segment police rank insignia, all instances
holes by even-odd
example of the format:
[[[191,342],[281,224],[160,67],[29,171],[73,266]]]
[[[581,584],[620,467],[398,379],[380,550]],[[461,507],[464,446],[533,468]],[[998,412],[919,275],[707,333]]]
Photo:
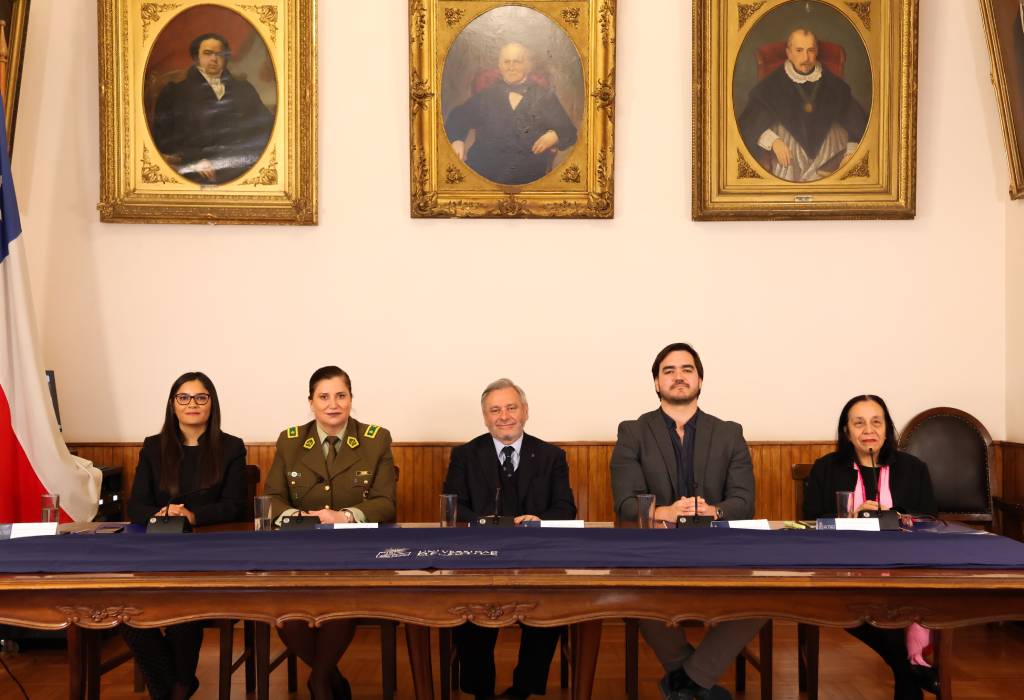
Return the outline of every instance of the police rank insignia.
[[[303,447],[308,450],[313,448],[317,441],[312,437],[310,437],[303,443]]]
[[[375,438],[377,434],[381,427],[377,425],[369,425],[364,432],[364,436],[371,439]]]
[[[346,439],[346,443],[350,448],[354,449],[359,446],[359,441],[353,436],[348,436]]]
[[[292,426],[287,429],[287,438],[298,438],[298,426]]]

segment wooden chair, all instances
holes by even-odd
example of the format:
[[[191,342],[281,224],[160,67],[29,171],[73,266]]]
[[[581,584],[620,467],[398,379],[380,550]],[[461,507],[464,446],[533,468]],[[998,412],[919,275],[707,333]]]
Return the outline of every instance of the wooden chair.
[[[297,660],[295,655],[286,649],[271,660],[269,650],[270,626],[265,623],[248,622],[244,624],[253,626],[252,646],[247,648],[246,654],[251,655],[255,660],[255,669],[267,669],[265,673],[260,673],[256,679],[255,691],[257,700],[269,700],[269,674],[285,662],[287,670],[288,693],[297,692]],[[359,618],[356,623],[361,626],[374,626],[380,629],[382,695],[383,700],[393,700],[397,691],[397,629],[398,623],[390,620],[371,618]],[[395,465],[395,483],[399,482],[400,472],[399,465]],[[248,666],[246,691],[251,693],[248,683]]]
[[[450,700],[459,687],[460,666],[458,656],[453,641],[453,628],[438,628],[438,640],[439,656],[441,667],[441,685],[440,700]],[[570,665],[573,627],[571,625],[562,631],[559,643],[560,667],[560,688],[569,689]]]
[[[745,691],[746,669],[748,662],[760,675],[760,700],[771,700],[773,696],[773,622],[769,619],[758,633],[758,653],[756,654],[746,648],[736,657],[736,667],[735,687],[738,693]],[[639,650],[639,621],[635,618],[625,618],[625,692],[628,700],[637,700],[639,696],[639,676],[638,672]],[[685,625],[695,627],[701,624],[695,623]]]

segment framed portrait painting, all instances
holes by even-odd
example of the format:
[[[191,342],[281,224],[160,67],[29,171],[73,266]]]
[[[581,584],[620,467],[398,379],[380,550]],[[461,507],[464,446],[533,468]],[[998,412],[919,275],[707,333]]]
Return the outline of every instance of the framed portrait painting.
[[[992,81],[995,89],[1001,117],[1010,173],[1010,195],[1014,200],[1024,197],[1024,119],[1024,2],[1020,0],[981,0],[981,4],[990,54]]]
[[[615,77],[614,57],[616,8],[614,0],[409,0],[410,46],[411,213],[413,217],[492,217],[611,218],[613,214],[613,152]]]
[[[102,221],[154,223],[316,224],[317,220],[317,97],[315,0],[104,0],[99,2],[101,131],[101,199],[98,207]]]
[[[694,0],[693,219],[700,220],[851,219],[911,219],[915,213],[918,0]]]
[[[5,124],[9,152],[13,152],[13,147],[25,50],[26,34],[31,0],[0,0],[0,95],[3,99]]]

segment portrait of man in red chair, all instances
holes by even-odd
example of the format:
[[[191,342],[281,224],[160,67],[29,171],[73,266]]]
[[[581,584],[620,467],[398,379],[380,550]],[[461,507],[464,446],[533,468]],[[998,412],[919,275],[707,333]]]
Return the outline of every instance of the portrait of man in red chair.
[[[797,27],[791,30],[784,41],[761,45],[756,52],[758,80],[749,91],[742,112],[737,106],[737,123],[744,144],[757,161],[776,177],[793,182],[811,182],[829,176],[847,164],[856,152],[867,128],[868,110],[858,99],[844,77],[848,53],[841,44],[822,40],[812,29]]]
[[[442,99],[445,132],[457,157],[483,178],[504,185],[525,185],[541,179],[551,171],[558,159],[576,144],[583,103],[582,70],[578,55],[568,37],[547,18],[532,9],[520,7],[501,7],[490,11],[473,22],[455,41],[446,63]]]

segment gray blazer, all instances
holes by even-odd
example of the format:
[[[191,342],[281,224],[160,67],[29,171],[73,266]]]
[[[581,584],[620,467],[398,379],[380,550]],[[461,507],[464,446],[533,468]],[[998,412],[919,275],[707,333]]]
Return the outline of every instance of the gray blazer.
[[[642,415],[636,420],[623,421],[619,426],[617,440],[611,459],[611,478],[615,510],[621,520],[635,520],[637,516],[636,494],[654,493],[657,506],[665,506],[677,501],[681,494],[673,448],[660,409]],[[754,511],[754,481],[751,458],[740,424],[721,420],[702,411],[697,424],[694,451],[694,467],[697,495],[722,509],[725,519],[750,519]]]

